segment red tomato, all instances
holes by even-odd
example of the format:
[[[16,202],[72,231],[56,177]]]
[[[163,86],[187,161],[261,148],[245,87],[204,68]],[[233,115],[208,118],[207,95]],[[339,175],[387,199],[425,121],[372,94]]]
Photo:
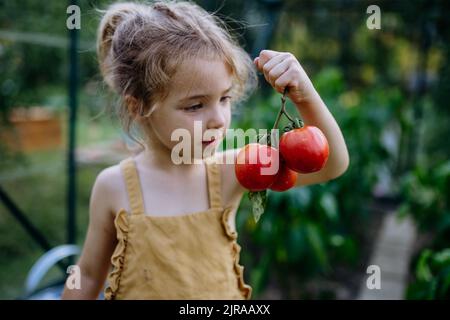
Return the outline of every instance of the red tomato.
[[[295,186],[297,179],[298,173],[292,170],[285,164],[285,160],[283,158],[280,162],[280,169],[273,184],[270,187],[271,190],[281,192],[285,191]]]
[[[281,154],[285,160],[288,167],[293,170],[300,173],[310,173],[318,171],[324,167],[329,155],[329,148],[327,140],[325,136],[320,129],[314,126],[305,126],[305,127],[294,129],[283,134],[280,140],[279,146]]]
[[[279,153],[277,149],[269,146],[256,143],[252,143],[245,146],[239,153],[236,159],[235,168],[235,174],[240,184],[245,188],[253,192],[260,191],[267,189],[272,185],[276,178],[279,164]]]

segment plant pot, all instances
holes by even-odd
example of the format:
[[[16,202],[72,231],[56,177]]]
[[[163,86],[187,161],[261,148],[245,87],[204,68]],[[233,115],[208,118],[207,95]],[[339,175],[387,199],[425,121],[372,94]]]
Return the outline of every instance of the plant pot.
[[[60,148],[62,145],[62,138],[61,119],[55,114],[41,107],[34,107],[30,108],[18,108],[14,109],[9,118],[10,125],[3,128],[0,134],[2,144],[6,145],[9,149],[16,151],[28,152]]]

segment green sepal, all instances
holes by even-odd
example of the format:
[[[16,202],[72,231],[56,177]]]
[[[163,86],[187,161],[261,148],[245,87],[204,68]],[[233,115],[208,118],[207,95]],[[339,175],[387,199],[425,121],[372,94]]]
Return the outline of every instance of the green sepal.
[[[256,224],[259,220],[263,213],[264,213],[267,201],[267,190],[263,190],[263,191],[252,192],[252,191],[248,192],[248,196],[252,204],[252,213]]]

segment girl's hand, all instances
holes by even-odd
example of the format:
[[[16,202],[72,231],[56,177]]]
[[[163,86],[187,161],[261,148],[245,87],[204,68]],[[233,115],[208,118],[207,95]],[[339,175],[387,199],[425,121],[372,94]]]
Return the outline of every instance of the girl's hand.
[[[294,55],[288,52],[280,52],[269,50],[261,50],[259,57],[254,58],[254,62],[258,70],[263,73],[265,78],[272,86],[276,90],[280,93],[283,93],[285,88],[288,88],[287,96],[291,99],[291,101],[298,105],[307,99],[313,96],[315,90],[310,80]]]

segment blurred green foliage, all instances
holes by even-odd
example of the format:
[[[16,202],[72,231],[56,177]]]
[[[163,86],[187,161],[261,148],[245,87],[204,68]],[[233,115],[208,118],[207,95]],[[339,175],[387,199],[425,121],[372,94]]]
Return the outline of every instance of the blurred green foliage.
[[[387,198],[401,204],[401,212],[414,218],[423,234],[432,234],[432,241],[418,251],[412,265],[412,284],[408,291],[407,298],[448,298],[449,271],[448,262],[449,233],[448,184],[450,78],[450,22],[448,16],[450,2],[444,0],[378,1],[382,14],[382,30],[369,30],[366,26],[366,9],[373,1],[330,0],[285,0],[272,36],[266,48],[291,52],[297,57],[342,129],[350,154],[350,166],[345,175],[326,184],[294,189],[284,193],[270,192],[267,210],[257,225],[253,223],[248,198],[243,198],[237,223],[242,247],[242,264],[246,266],[246,275],[257,297],[272,287],[278,288],[284,298],[337,298],[336,289],[311,287],[309,283],[336,282],[344,284],[351,281],[339,272],[343,268],[356,274],[364,272],[365,266],[361,267],[372,243],[377,216],[371,206]],[[8,111],[17,106],[42,105],[66,114],[66,84],[68,55],[66,48],[43,45],[6,37],[0,35],[0,114],[6,119]],[[103,130],[98,137],[113,136],[113,130],[118,128],[92,118],[115,100],[104,92],[95,57],[95,36],[99,15],[95,10],[113,1],[87,1],[79,1],[82,17],[80,60],[80,143],[90,143],[89,128],[97,126]],[[15,198],[27,213],[32,212],[38,226],[43,228],[55,242],[64,239],[61,228],[64,196],[62,175],[46,173],[4,183],[8,190],[20,190],[24,199]],[[65,1],[51,1],[44,5],[33,0],[0,1],[0,31],[27,32],[37,41],[45,34],[64,42],[67,36]],[[267,7],[271,1],[247,1],[229,0],[225,1],[197,1],[211,12],[221,7],[220,15],[230,17],[227,21],[248,52],[266,29],[267,12],[279,7]],[[271,128],[280,104],[280,96],[261,79],[260,87],[247,103],[239,107],[234,117],[233,128]],[[26,269],[38,255],[38,249],[26,243],[24,234],[11,226],[15,222],[2,213],[0,223],[2,233],[0,263],[3,274]],[[89,191],[99,167],[81,170],[79,182],[80,224],[85,227]],[[24,170],[0,143],[2,174],[13,169]],[[41,200],[47,204],[39,209],[34,203],[35,185],[45,185],[48,197]],[[17,294],[7,282],[0,287],[9,292],[6,297]],[[64,163],[61,155],[47,159],[53,163]],[[16,273],[12,278],[19,284],[23,274]],[[288,101],[289,113],[294,114],[295,107]],[[249,25],[240,25],[239,20],[249,21]],[[82,240],[85,229],[79,231]]]
[[[418,299],[423,300],[442,299],[446,300],[450,298],[450,249],[447,248],[440,251],[433,251],[429,249],[424,249],[421,253],[415,267],[414,275],[415,279],[408,288],[407,295],[407,299]]]
[[[407,291],[407,297],[413,299],[448,299],[450,295],[450,251],[449,247],[450,239],[450,208],[449,204],[450,184],[450,162],[446,161],[431,168],[418,167],[406,176],[402,184],[403,204],[398,211],[402,216],[411,215],[417,223],[420,231],[428,233],[431,237],[423,251],[419,252],[413,260],[412,267],[413,273],[412,278],[413,280]]]

